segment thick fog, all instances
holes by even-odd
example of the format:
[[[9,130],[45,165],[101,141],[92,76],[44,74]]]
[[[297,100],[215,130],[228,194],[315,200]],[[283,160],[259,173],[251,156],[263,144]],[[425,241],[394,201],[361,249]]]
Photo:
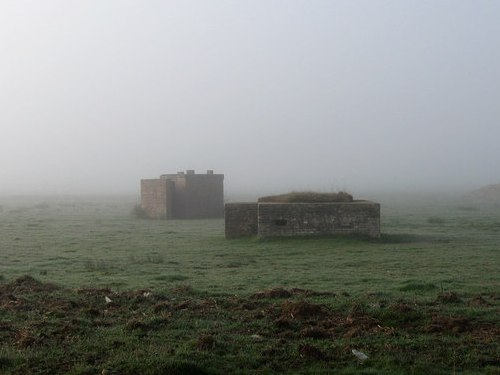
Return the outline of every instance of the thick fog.
[[[306,190],[366,192],[387,190],[420,191],[469,189],[500,181],[500,1],[373,1],[267,0],[235,1],[51,0],[37,1],[0,1],[0,194],[34,194],[139,193],[139,180],[187,169],[225,173],[225,189],[227,193]]]

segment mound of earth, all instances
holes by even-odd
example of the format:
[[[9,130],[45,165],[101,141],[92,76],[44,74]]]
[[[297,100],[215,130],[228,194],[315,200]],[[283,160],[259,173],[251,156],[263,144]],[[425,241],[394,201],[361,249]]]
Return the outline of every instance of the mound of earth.
[[[342,191],[335,193],[304,192],[292,192],[284,194],[261,197],[258,200],[258,202],[278,203],[320,203],[343,202],[352,202],[353,198],[351,194]]]
[[[499,184],[495,184],[486,186],[473,191],[468,194],[468,198],[480,200],[485,201],[499,201],[500,203],[500,182]]]

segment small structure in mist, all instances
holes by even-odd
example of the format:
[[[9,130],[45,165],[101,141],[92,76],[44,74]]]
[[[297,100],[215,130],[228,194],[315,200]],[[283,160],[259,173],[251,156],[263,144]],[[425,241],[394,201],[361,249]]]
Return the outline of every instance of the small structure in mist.
[[[206,174],[196,174],[194,170],[188,170],[185,172],[179,172],[176,174],[166,174],[162,175],[157,179],[141,179],[141,207],[146,217],[154,219],[192,219],[215,218],[222,218],[224,214],[223,184],[224,174],[214,174],[212,170],[208,170]]]
[[[361,235],[376,238],[380,237],[380,203],[363,200],[354,200],[350,194],[342,193],[293,193],[260,198],[256,203],[226,203],[225,208],[225,238],[233,238],[256,235],[261,238],[299,236],[348,235]]]

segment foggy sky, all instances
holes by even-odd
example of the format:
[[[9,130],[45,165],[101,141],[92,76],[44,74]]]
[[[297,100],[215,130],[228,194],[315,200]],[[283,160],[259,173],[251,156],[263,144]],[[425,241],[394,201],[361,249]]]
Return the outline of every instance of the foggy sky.
[[[346,189],[352,192],[376,190],[419,190],[473,188],[500,181],[500,1],[478,1],[384,1],[256,0],[246,1],[88,0],[0,1],[0,193],[139,193],[139,180],[187,169],[224,173],[226,192],[316,189],[326,191]]]

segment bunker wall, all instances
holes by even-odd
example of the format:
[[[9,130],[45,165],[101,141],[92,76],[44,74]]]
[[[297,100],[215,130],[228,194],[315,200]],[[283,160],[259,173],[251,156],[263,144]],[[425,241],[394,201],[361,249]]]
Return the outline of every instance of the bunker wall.
[[[260,238],[290,236],[329,235],[345,235],[358,234],[376,238],[380,237],[380,204],[367,201],[357,201],[359,202],[341,203],[258,203],[258,234]]]
[[[226,238],[233,238],[257,235],[258,228],[258,224],[257,220],[258,216],[258,203],[227,203],[225,206],[225,234]]]
[[[190,174],[185,174],[185,185],[183,191],[179,192],[183,203],[183,213],[178,215],[179,218],[222,218],[224,215],[224,203],[223,182],[224,176],[220,174],[206,174],[202,175]]]
[[[164,219],[171,218],[173,209],[172,200],[173,184],[171,181],[158,179],[143,179],[141,182],[141,207],[149,218],[158,219]]]

